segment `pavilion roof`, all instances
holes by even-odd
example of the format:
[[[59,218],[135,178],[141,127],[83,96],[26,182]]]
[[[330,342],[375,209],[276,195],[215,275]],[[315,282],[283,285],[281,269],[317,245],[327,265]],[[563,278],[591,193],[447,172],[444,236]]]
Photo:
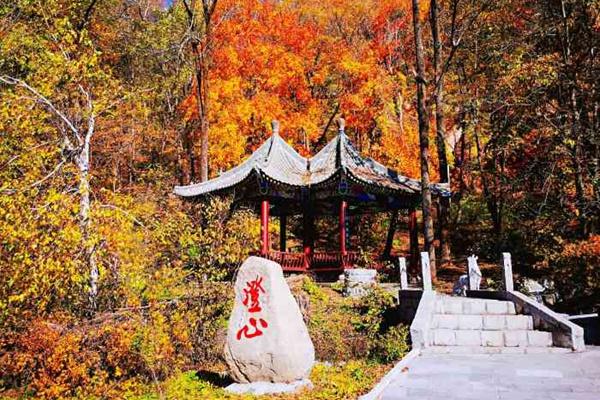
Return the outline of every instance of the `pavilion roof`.
[[[391,194],[416,195],[420,192],[421,186],[420,181],[406,177],[370,158],[363,158],[353,145],[347,135],[341,129],[337,136],[315,155],[310,158],[306,158],[297,153],[275,130],[272,136],[266,141],[247,159],[239,165],[206,182],[175,187],[174,193],[183,197],[195,197],[225,192],[247,181],[254,174],[259,181],[265,179],[273,183],[294,188],[313,188],[317,190],[319,186],[325,186],[336,180],[345,179],[379,192],[387,192]],[[446,197],[450,195],[447,184],[430,184],[433,194]]]

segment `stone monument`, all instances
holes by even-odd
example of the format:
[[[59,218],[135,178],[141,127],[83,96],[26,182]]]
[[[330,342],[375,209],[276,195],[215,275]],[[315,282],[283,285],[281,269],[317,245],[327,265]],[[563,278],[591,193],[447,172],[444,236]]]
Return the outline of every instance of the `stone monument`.
[[[232,378],[238,383],[227,388],[231,391],[261,394],[291,391],[310,384],[308,378],[314,363],[314,348],[299,308],[284,278],[281,266],[274,262],[263,258],[252,256],[245,261],[238,272],[235,284],[235,297],[233,310],[229,321],[225,351],[225,358],[230,370]]]

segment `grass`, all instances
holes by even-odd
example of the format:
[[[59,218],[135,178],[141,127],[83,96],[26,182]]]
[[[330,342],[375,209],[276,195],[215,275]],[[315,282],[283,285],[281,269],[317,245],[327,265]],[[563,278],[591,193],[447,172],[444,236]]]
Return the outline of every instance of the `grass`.
[[[335,364],[317,363],[313,369],[310,378],[314,386],[313,389],[305,389],[296,393],[283,395],[256,396],[252,395],[236,395],[228,393],[223,388],[229,383],[216,374],[211,377],[204,373],[200,374],[195,371],[189,371],[178,373],[158,385],[151,385],[137,388],[136,393],[124,393],[124,398],[132,400],[183,400],[218,399],[237,400],[258,399],[265,398],[283,400],[329,400],[354,399],[370,390],[391,367],[391,364],[382,364],[360,360],[354,360],[348,362]]]

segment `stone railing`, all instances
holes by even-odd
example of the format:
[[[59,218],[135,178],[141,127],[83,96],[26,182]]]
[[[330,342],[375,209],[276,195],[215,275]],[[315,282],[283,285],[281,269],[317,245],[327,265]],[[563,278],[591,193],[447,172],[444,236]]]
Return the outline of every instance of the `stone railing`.
[[[519,292],[503,290],[498,291],[484,290],[470,290],[466,292],[468,297],[501,300],[510,301],[515,304],[516,313],[531,315],[533,319],[535,329],[552,332],[553,345],[557,347],[569,348],[575,351],[581,351],[585,350],[584,337],[584,332],[583,328],[568,320],[566,316],[557,313],[533,299]]]
[[[421,265],[423,290],[409,290],[408,285],[406,262],[405,258],[400,260],[400,274],[401,288],[399,296],[400,302],[400,312],[405,314],[404,317],[409,317],[414,315],[410,328],[410,333],[413,349],[417,349],[427,347],[430,342],[429,338],[429,334],[431,326],[432,316],[434,312],[436,299],[436,293],[433,289],[431,279],[431,271],[428,253],[422,251],[421,256]],[[415,308],[415,301],[417,303]]]
[[[568,320],[566,316],[561,315],[523,294],[514,290],[511,257],[510,253],[503,253],[503,290],[479,290],[479,283],[481,279],[481,273],[477,264],[477,258],[473,256],[469,257],[468,270],[468,283],[469,289],[466,293],[468,297],[503,300],[514,302],[517,313],[532,315],[535,329],[552,332],[553,346],[569,348],[576,352],[585,350],[583,328]],[[422,277],[422,289],[409,289],[406,264],[406,260],[401,258],[399,262],[401,287],[399,295],[401,319],[411,323],[410,331],[413,348],[427,347],[429,342],[428,337],[435,306],[436,292],[432,289],[431,276],[428,253],[422,251],[421,255]]]

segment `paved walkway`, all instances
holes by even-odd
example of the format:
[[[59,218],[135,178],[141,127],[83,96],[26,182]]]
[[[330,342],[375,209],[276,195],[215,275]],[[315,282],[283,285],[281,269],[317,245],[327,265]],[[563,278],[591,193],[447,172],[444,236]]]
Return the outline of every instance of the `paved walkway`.
[[[588,346],[587,351],[582,353],[550,354],[477,354],[467,355],[426,353],[415,358],[385,389],[379,398],[383,400],[408,399],[414,400],[437,399],[449,400],[460,399],[561,400],[600,400],[600,347]]]

